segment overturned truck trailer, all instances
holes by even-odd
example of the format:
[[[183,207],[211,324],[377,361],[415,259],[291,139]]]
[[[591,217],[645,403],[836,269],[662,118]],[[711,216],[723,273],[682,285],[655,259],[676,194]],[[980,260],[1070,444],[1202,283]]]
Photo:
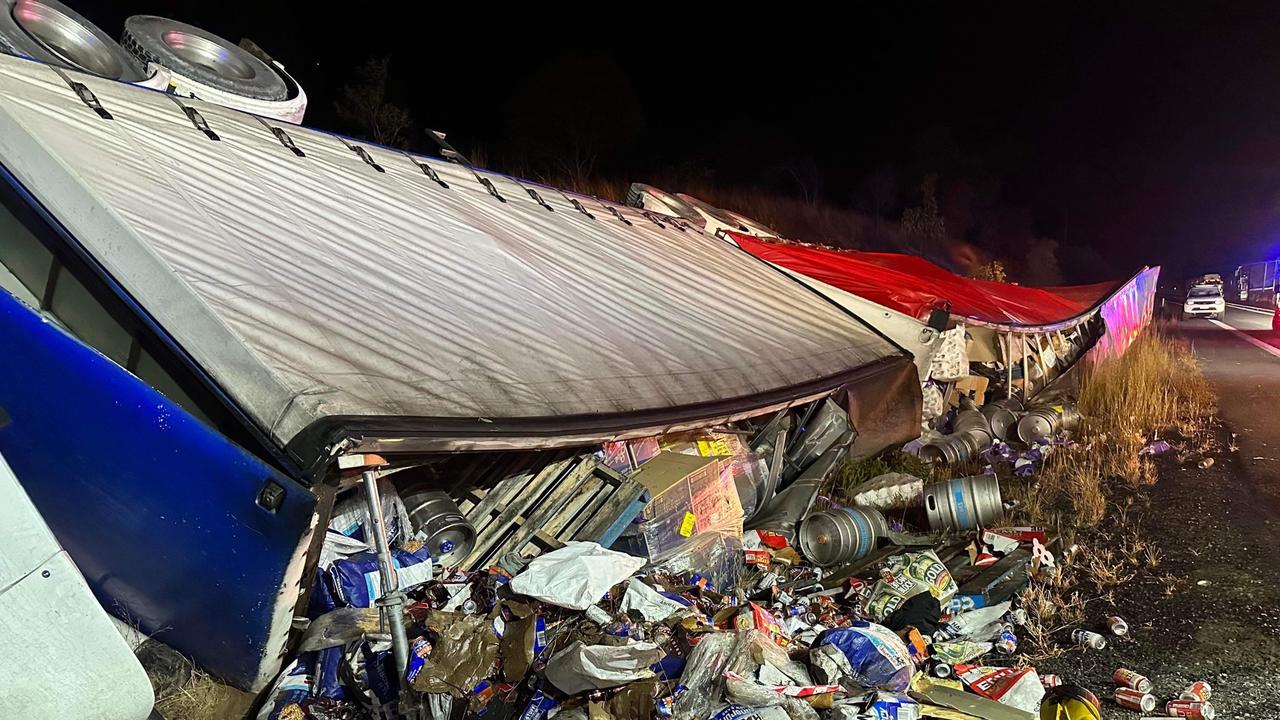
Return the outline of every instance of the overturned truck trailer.
[[[0,449],[103,605],[241,688],[262,689],[291,649],[291,621],[305,605],[345,454],[377,452],[396,465],[417,465],[435,458],[573,448],[731,422],[834,396],[849,413],[864,452],[913,437],[921,404],[911,355],[848,312],[713,236],[627,208],[451,163],[268,121],[235,111],[14,58],[0,57]]]
[[[960,277],[917,256],[851,251],[755,236],[730,230],[721,235],[755,257],[783,269],[832,300],[848,307],[855,298],[863,304],[858,312],[904,345],[912,342],[912,322],[924,339],[930,326],[962,333],[960,377],[927,375],[932,368],[921,359],[932,358],[938,347],[916,353],[927,402],[930,389],[959,382],[990,389],[987,400],[1000,396],[1027,403],[1043,392],[1056,389],[1081,359],[1093,360],[1122,354],[1151,317],[1159,268],[1143,268],[1126,281],[1066,287],[1040,288]]]

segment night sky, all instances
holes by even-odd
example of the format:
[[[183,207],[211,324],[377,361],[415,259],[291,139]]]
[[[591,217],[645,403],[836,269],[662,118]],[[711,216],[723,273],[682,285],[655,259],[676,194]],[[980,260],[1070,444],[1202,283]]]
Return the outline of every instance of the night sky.
[[[131,13],[152,13],[190,22],[234,40],[247,35],[291,69],[312,98],[307,125],[341,131],[332,106],[355,66],[368,57],[390,54],[392,99],[410,109],[419,126],[445,130],[457,146],[510,164],[559,152],[553,140],[541,144],[521,119],[544,112],[540,104],[574,102],[615,136],[597,164],[598,172],[633,182],[680,173],[719,183],[791,194],[814,193],[833,205],[856,205],[865,177],[888,168],[902,189],[890,216],[898,217],[925,173],[938,173],[944,194],[965,187],[1006,217],[1021,218],[1034,233],[1101,254],[1098,277],[1078,272],[1067,280],[1095,280],[1149,264],[1164,264],[1175,277],[1261,258],[1280,250],[1280,4],[1155,3],[1127,8],[1025,3],[1004,7],[958,3],[887,10],[849,4],[838,16],[775,17],[779,6],[698,15],[675,3],[623,3],[576,8],[538,3],[514,13],[507,3],[468,3],[465,12],[398,11],[391,3],[353,3],[350,10],[275,10],[231,2],[70,2],[113,35]]]

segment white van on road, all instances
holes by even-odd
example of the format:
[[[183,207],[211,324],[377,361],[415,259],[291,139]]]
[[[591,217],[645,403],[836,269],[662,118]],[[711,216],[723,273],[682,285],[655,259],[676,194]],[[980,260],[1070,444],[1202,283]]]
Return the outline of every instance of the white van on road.
[[[1225,311],[1225,300],[1223,294],[1223,286],[1219,283],[1214,284],[1201,284],[1193,285],[1188,291],[1183,305],[1182,316],[1184,320],[1190,317],[1199,317],[1220,318]]]

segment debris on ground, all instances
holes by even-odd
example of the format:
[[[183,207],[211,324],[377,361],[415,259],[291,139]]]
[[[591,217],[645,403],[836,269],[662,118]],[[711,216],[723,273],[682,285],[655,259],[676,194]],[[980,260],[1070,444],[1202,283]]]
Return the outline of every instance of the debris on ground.
[[[830,492],[855,438],[845,414],[831,399],[706,433],[686,433],[608,444],[598,453],[529,460],[516,473],[476,479],[427,500],[418,486],[406,504],[385,476],[342,498],[324,543],[322,571],[311,594],[300,654],[279,678],[258,720],[377,718],[566,720],[860,720],[880,718],[1016,719],[1101,717],[1101,697],[1118,707],[1179,717],[1213,717],[1209,685],[1156,689],[1140,669],[1117,668],[1114,687],[1084,689],[1067,677],[1037,672],[1035,660],[1067,652],[1105,652],[1109,643],[1137,642],[1125,619],[1093,610],[1071,575],[1088,576],[1101,593],[1127,576],[1048,529],[1012,523],[1000,479],[1034,482],[1053,452],[1074,446],[1081,415],[1066,395],[1024,403],[1012,395],[980,403],[1003,387],[998,381],[968,384],[908,449],[928,463],[873,463],[856,486]],[[1142,456],[1194,450],[1155,438],[1139,447]],[[368,539],[380,528],[387,534],[385,549]]]

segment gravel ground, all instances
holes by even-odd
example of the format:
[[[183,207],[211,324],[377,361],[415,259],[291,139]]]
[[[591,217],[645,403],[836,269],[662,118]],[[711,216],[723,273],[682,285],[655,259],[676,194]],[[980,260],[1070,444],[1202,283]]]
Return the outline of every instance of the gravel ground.
[[[1159,566],[1116,590],[1114,607],[1093,603],[1088,613],[1099,621],[1114,611],[1131,625],[1129,638],[1111,642],[1104,651],[1077,651],[1036,665],[1041,673],[1058,673],[1064,680],[1088,687],[1104,701],[1104,718],[1141,718],[1113,703],[1111,673],[1122,666],[1148,675],[1161,706],[1194,680],[1207,680],[1215,688],[1212,700],[1219,718],[1280,719],[1280,555],[1273,532],[1279,515],[1275,498],[1258,492],[1250,483],[1242,482],[1242,465],[1250,461],[1222,455],[1212,468],[1181,467],[1171,460],[1161,463],[1161,479],[1150,492],[1136,499],[1127,519],[1140,525],[1143,537],[1159,546],[1163,557]]]

